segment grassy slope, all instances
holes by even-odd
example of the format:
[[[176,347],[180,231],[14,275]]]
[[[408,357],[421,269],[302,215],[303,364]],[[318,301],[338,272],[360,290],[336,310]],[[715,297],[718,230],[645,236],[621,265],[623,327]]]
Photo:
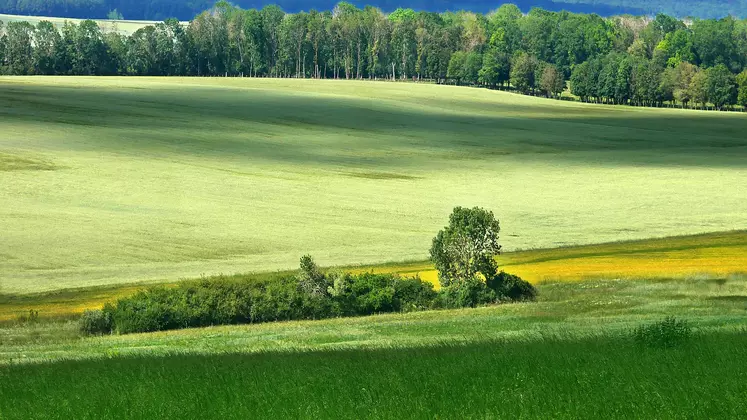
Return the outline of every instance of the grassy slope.
[[[448,346],[399,350],[390,349],[301,353],[273,353],[250,356],[228,355],[117,358],[101,361],[65,362],[53,365],[0,367],[0,414],[5,419],[56,418],[181,418],[368,418],[377,419],[428,418],[569,418],[740,418],[747,410],[747,364],[747,334],[699,336],[690,346],[671,350],[641,350],[622,340],[599,338],[570,342],[549,340]]]
[[[720,233],[564,248],[510,252],[498,257],[500,267],[511,273],[518,274],[534,283],[552,281],[568,282],[589,279],[649,279],[653,278],[670,279],[710,279],[725,278],[747,272],[747,231]],[[123,296],[130,295],[150,285],[146,284],[115,285],[62,290],[32,294],[14,295],[0,295],[0,322],[11,322],[27,314],[29,310],[38,311],[41,318],[74,318],[85,309],[98,308]],[[437,274],[429,262],[415,262],[346,268],[350,271],[396,272],[408,276],[417,275],[438,285]],[[259,277],[274,276],[280,273],[262,273],[245,277]]]
[[[485,90],[428,85],[337,81],[120,78],[0,78],[0,220],[0,286],[5,294],[148,280],[171,280],[204,274],[278,270],[294,267],[300,254],[312,253],[322,265],[366,264],[384,261],[425,258],[431,239],[455,205],[480,205],[493,209],[502,221],[502,241],[508,249],[545,247],[744,228],[747,220],[743,189],[747,182],[747,120],[743,115],[608,107],[551,101]]]
[[[124,35],[130,35],[139,29],[148,25],[153,25],[159,22],[151,21],[121,20],[95,20],[103,32],[117,32]],[[67,22],[78,24],[83,20],[79,19],[52,17],[32,16],[16,15],[0,14],[0,21],[6,23],[11,22],[26,21],[35,26],[42,21],[49,21],[59,29]]]
[[[726,281],[706,280],[679,280],[657,281],[611,280],[543,284],[539,286],[540,298],[536,303],[502,305],[475,309],[431,311],[315,321],[283,322],[241,326],[226,326],[142,334],[79,339],[74,321],[47,322],[6,325],[0,329],[0,364],[141,355],[158,356],[178,354],[253,353],[271,351],[291,352],[328,349],[403,348],[429,346],[441,343],[460,343],[496,340],[521,341],[551,337],[571,341],[601,335],[618,336],[642,322],[657,320],[668,315],[686,318],[703,331],[735,331],[747,324],[747,276],[734,276]]]
[[[3,419],[28,418],[120,418],[125,413],[132,418],[434,418],[691,418],[735,418],[745,413],[747,337],[744,328],[747,317],[747,278],[741,277],[722,283],[711,281],[591,281],[540,285],[540,302],[451,311],[435,311],[356,318],[224,327],[82,339],[76,336],[71,323],[33,324],[0,328],[0,415]],[[637,348],[628,335],[632,327],[667,315],[683,316],[695,325],[697,336],[685,347],[663,350]]]

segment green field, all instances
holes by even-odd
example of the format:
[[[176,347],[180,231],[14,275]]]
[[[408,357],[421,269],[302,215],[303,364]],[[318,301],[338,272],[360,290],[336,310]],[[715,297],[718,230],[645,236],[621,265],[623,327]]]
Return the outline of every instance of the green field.
[[[191,78],[4,77],[0,79],[0,355],[0,419],[59,418],[599,418],[737,418],[747,413],[747,203],[747,118],[740,114],[601,106],[548,100],[480,89],[390,82]],[[260,279],[297,266],[299,256],[310,252],[321,265],[435,277],[431,264],[424,262],[432,237],[445,224],[453,206],[480,206],[493,210],[502,224],[500,266],[537,284],[538,302],[321,320],[210,327],[143,334],[81,336],[76,319],[80,312],[137,292],[146,281],[172,283],[204,274],[254,272]],[[694,328],[691,339],[672,348],[649,348],[633,341],[632,329],[668,316],[685,320]]]
[[[483,206],[494,211],[502,223],[501,241],[507,250],[547,247],[743,228],[747,225],[747,205],[744,200],[747,177],[747,119],[742,115],[688,111],[609,107],[547,100],[486,90],[434,85],[377,82],[198,78],[86,78],[0,77],[0,243],[0,287],[4,293],[27,293],[64,288],[150,280],[173,280],[205,274],[268,271],[295,267],[300,255],[310,252],[324,266],[425,259],[432,238],[454,206]]]
[[[3,419],[56,418],[137,418],[517,418],[737,418],[746,412],[747,373],[747,279],[742,275],[719,280],[591,281],[541,284],[539,302],[469,309],[382,315],[369,317],[217,327],[144,334],[80,338],[73,321],[21,323],[0,327],[0,415]],[[642,348],[631,339],[631,330],[638,325],[661,319],[670,314],[689,321],[694,328],[692,340],[672,349]]]

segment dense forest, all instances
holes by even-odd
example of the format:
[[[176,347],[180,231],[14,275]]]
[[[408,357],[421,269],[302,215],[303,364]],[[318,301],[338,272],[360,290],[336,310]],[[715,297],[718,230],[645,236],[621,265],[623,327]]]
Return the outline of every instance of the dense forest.
[[[401,8],[387,15],[375,7],[358,8],[342,1],[331,11],[288,14],[277,6],[243,10],[223,1],[185,25],[174,19],[143,28],[128,37],[114,32],[103,34],[95,22],[67,23],[58,31],[50,22],[41,22],[35,27],[25,21],[0,25],[0,72],[7,74],[122,75],[165,75],[419,80],[510,89],[529,94],[558,97],[570,81],[571,92],[585,101],[652,106],[673,105],[723,108],[747,103],[747,20],[731,19],[682,21],[668,16],[603,18],[597,15],[547,11],[536,8],[524,15],[515,5],[505,5],[487,15],[468,12],[428,13]]]
[[[163,20],[170,18],[189,20],[213,4],[208,0],[0,0],[0,13],[43,16],[65,17],[87,19],[103,19],[112,11],[117,10],[125,19],[146,20]],[[679,17],[718,18],[728,16],[747,17],[747,0],[513,0],[522,11],[527,12],[535,6],[551,11],[564,11],[583,13],[594,13],[604,16],[627,14],[638,15],[663,13]],[[408,1],[376,0],[369,4],[385,11],[392,11],[400,7],[412,8],[417,11],[439,12],[461,10],[488,13],[504,3],[503,1],[406,0]],[[336,0],[278,0],[276,5],[289,12],[298,12],[311,9],[322,10],[332,9],[335,5]],[[241,8],[263,8],[267,3],[259,0],[238,0],[232,3]],[[357,7],[364,7],[363,3],[353,2]]]

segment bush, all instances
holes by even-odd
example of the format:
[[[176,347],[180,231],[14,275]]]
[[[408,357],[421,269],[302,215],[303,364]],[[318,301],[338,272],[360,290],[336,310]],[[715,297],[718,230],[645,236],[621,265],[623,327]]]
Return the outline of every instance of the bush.
[[[499,300],[518,301],[532,301],[536,300],[537,292],[536,288],[528,282],[522,279],[518,276],[501,271],[486,282],[490,289],[494,290]]]
[[[394,283],[394,287],[395,291],[394,296],[396,303],[397,310],[406,312],[420,310],[424,310],[433,307],[434,302],[438,295],[434,288],[432,283],[423,281],[419,277],[411,278],[400,278],[398,277]]]
[[[176,287],[154,287],[117,301],[96,315],[107,322],[102,328],[85,326],[86,331],[115,331],[122,334],[230,324],[257,323],[284,320],[322,319],[337,316],[356,316],[380,313],[421,310],[435,307],[458,308],[489,304],[505,297],[516,300],[527,299],[534,296],[534,288],[517,277],[502,273],[496,277],[501,289],[501,295],[477,278],[446,287],[437,294],[432,284],[417,278],[403,278],[395,274],[381,274],[367,273],[352,275],[348,273],[328,275],[320,271],[309,256],[302,258],[302,270],[296,275],[279,276],[271,279],[251,280],[244,277],[219,277],[181,284]],[[92,313],[86,319],[97,319]]]
[[[85,310],[82,315],[79,321],[79,329],[82,333],[90,335],[97,335],[108,334],[112,332],[112,320],[109,311],[99,310]]]
[[[27,313],[26,314],[18,315],[17,317],[17,321],[21,323],[34,323],[38,322],[39,318],[39,310],[29,309]]]
[[[636,328],[633,333],[634,340],[639,344],[643,346],[657,348],[671,348],[682,344],[688,341],[691,336],[691,328],[687,321],[683,320],[679,320],[673,317],[668,317],[663,320],[652,324],[642,325]]]
[[[439,303],[441,307],[448,308],[454,308],[475,307],[496,302],[497,297],[495,291],[488,287],[485,282],[477,278],[472,278],[441,288],[439,295]]]
[[[187,283],[172,288],[154,287],[117,301],[103,311],[109,322],[108,331],[114,330],[122,334],[214,325],[269,322],[283,320],[322,319],[337,316],[351,316],[400,311],[409,311],[431,308],[437,295],[432,285],[417,278],[401,278],[397,275],[365,273],[358,275],[342,274],[323,280],[329,285],[325,292],[319,288],[311,288],[297,276],[288,276],[262,281],[233,280],[222,277]]]

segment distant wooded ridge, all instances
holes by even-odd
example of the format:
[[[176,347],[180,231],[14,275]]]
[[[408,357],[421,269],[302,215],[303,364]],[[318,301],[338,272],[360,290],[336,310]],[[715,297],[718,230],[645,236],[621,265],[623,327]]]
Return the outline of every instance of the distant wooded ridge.
[[[125,19],[144,20],[163,20],[170,18],[189,20],[213,4],[207,0],[14,0],[0,0],[0,13],[41,16],[65,17],[85,19],[97,19],[106,18],[109,13],[115,10]],[[577,13],[594,13],[604,16],[627,14],[638,15],[664,13],[679,17],[718,18],[730,15],[737,17],[747,17],[747,0],[546,0],[515,0],[510,3],[515,4],[525,13],[535,6],[551,11],[567,11]],[[361,8],[367,4],[389,12],[401,7],[422,11],[437,12],[466,10],[482,13],[487,13],[509,2],[501,1],[468,1],[422,0],[395,1],[390,0],[378,0],[367,3],[357,1],[352,3]],[[286,11],[293,13],[301,11],[333,9],[337,0],[317,0],[313,1],[291,0],[279,0],[274,3]],[[252,0],[238,0],[233,4],[242,8],[261,8],[268,4],[268,1]]]

